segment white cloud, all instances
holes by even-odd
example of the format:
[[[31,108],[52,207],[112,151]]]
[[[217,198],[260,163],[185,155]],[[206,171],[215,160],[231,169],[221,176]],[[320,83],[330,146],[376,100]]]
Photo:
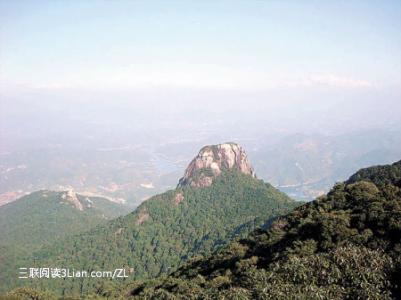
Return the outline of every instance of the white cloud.
[[[346,77],[337,76],[332,74],[325,75],[320,74],[322,75],[313,75],[309,76],[307,80],[309,81],[310,85],[324,85],[337,87],[350,88],[372,88],[377,87],[377,84],[375,84],[366,80],[357,79]]]
[[[97,89],[109,88],[113,89],[126,88],[138,88],[159,86],[193,88],[214,88],[248,90],[264,90],[280,88],[310,88],[323,86],[341,88],[374,88],[378,85],[363,79],[359,79],[333,74],[306,74],[302,76],[279,76],[260,69],[246,68],[235,68],[230,66],[211,64],[193,64],[177,62],[168,63],[162,62],[140,63],[117,67],[109,68],[98,67],[74,73],[64,73],[55,80],[51,78],[37,78],[37,82],[31,84],[34,88],[46,89],[86,88]]]

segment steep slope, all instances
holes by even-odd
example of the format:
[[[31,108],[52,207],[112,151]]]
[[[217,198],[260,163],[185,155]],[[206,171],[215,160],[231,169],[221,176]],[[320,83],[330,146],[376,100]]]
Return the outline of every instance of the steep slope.
[[[138,299],[394,299],[401,298],[401,160],[393,165],[373,167],[361,170],[344,183],[338,184],[325,196],[295,209],[292,213],[275,221],[269,230],[256,230],[248,238],[233,242],[222,250],[205,259],[194,260],[168,278],[133,284],[131,288],[130,295]]]
[[[128,212],[126,207],[120,204],[114,203],[102,198],[96,197],[86,197],[76,194],[72,191],[60,192],[43,190],[29,194],[16,201],[0,207],[0,289],[4,289],[10,282],[15,281],[18,273],[19,262],[28,255],[44,246],[53,244],[56,240],[85,231],[97,225],[124,214]]]
[[[199,165],[193,170],[195,175],[187,177],[188,182],[196,182],[196,174],[208,173],[213,182],[209,185],[203,186],[181,183],[177,188],[147,200],[132,213],[112,221],[103,226],[99,226],[88,232],[71,238],[35,253],[33,257],[37,266],[66,266],[80,270],[112,270],[123,267],[130,274],[129,280],[141,278],[155,277],[172,271],[181,265],[190,257],[197,255],[207,255],[236,238],[245,236],[256,227],[269,225],[273,218],[286,213],[298,204],[268,184],[257,179],[244,169],[238,168],[236,163],[229,164],[229,156],[222,156],[219,162],[222,166],[232,166],[221,168],[221,172],[213,173],[209,166]],[[83,294],[96,291],[101,294],[110,280],[96,280],[92,278],[79,278],[60,281],[54,280],[32,280],[31,284],[40,288],[49,288],[63,294]],[[236,145],[230,144],[226,146],[210,146],[206,148],[225,149],[232,146],[241,149]],[[246,156],[241,161],[247,161]]]

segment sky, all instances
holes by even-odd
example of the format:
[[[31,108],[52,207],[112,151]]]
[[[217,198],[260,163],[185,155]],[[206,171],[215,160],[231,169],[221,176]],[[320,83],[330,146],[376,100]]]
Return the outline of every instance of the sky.
[[[162,136],[172,139],[219,132],[221,140],[234,140],[241,129],[244,136],[256,133],[307,133],[336,134],[368,129],[401,129],[401,1],[345,1],[257,0],[185,1],[106,1],[94,0],[48,1],[0,0],[0,140],[27,139],[29,144],[33,136],[60,138],[66,136],[104,139],[105,131],[116,137],[126,131],[125,138],[132,141],[138,132],[146,138],[154,133],[157,141]]]
[[[248,1],[23,1],[0,0],[0,86],[3,91],[19,91],[23,89],[62,91],[78,89],[115,91],[165,87],[181,89],[201,89],[259,91],[279,89],[292,89],[295,93],[298,89],[325,88],[359,90],[399,90],[401,86],[401,1]]]

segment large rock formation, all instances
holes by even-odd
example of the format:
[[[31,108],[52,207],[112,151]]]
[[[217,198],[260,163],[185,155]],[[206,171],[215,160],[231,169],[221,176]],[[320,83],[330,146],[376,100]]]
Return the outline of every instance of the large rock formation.
[[[214,178],[220,175],[225,170],[235,170],[255,177],[255,174],[246,154],[242,147],[235,143],[225,143],[223,144],[206,146],[201,149],[199,153],[191,162],[187,168],[183,177],[179,181],[178,187],[180,187],[188,185],[194,187],[199,187],[210,186],[212,183]]]

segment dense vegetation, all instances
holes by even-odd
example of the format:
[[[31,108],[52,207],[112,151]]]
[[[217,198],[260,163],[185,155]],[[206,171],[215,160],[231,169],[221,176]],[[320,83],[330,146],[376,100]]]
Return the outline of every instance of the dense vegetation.
[[[111,202],[105,199],[97,197],[89,197],[77,196],[82,206],[82,210],[78,209],[64,199],[66,192],[43,191],[39,191],[23,197],[18,200],[0,207],[0,290],[4,290],[17,281],[19,267],[29,267],[30,264],[24,265],[24,258],[42,247],[51,245],[56,241],[64,238],[70,235],[80,233],[116,217],[123,214],[128,213],[125,206]]]
[[[232,242],[226,247],[206,259],[196,259],[167,278],[135,283],[130,286],[128,294],[137,299],[386,299],[401,299],[401,161],[389,166],[382,166],[363,169],[351,177],[347,182],[338,184],[325,196],[295,209],[292,213],[275,221],[269,230],[258,229],[247,238]]]
[[[218,250],[206,258],[199,256],[193,257],[183,266],[168,276],[163,275],[154,279],[137,280],[124,286],[117,286],[110,281],[97,285],[97,289],[87,298],[180,299],[401,299],[401,161],[389,166],[381,166],[364,169],[351,176],[348,181],[335,185],[327,195],[297,208],[284,217],[275,218],[272,224],[255,230],[246,238],[241,238],[246,232],[237,231],[238,226],[232,226],[228,234],[229,238],[240,237],[223,247],[209,247],[210,251],[198,251],[205,254],[215,249]],[[204,195],[220,185],[222,189],[236,189],[232,184],[233,177],[222,176],[210,189],[172,191],[154,198],[154,204],[162,202],[179,209],[185,209],[184,201],[189,201],[187,193],[200,193]],[[57,295],[25,287],[11,291],[4,299],[56,299]],[[145,206],[150,217],[141,224],[136,224],[142,229],[147,222],[155,223],[151,206],[144,205],[137,211],[129,216],[133,222],[143,215]],[[175,206],[176,193],[184,192],[184,200]],[[263,222],[245,222],[247,229]],[[260,194],[253,192],[251,197],[260,197]],[[170,237],[176,237],[181,232],[174,232]],[[257,200],[251,198],[245,198],[252,203]],[[220,221],[216,221],[212,224],[218,227]],[[157,254],[159,247],[151,249]],[[113,231],[117,228],[117,223],[112,226]],[[251,179],[240,176],[241,180]],[[198,254],[194,250],[191,255]],[[117,258],[112,256],[111,261]]]
[[[88,232],[67,239],[50,247],[44,248],[34,254],[29,260],[35,260],[35,266],[69,267],[78,270],[113,270],[117,268],[124,268],[132,273],[128,280],[153,277],[173,271],[190,257],[197,255],[207,255],[220,248],[235,238],[246,236],[257,227],[264,225],[275,217],[286,213],[298,204],[268,184],[236,171],[228,171],[220,175],[210,187],[200,188],[182,187],[154,197],[145,202],[132,213],[112,221],[103,226],[99,226]],[[51,279],[32,280],[31,285],[40,289],[48,289],[56,291],[62,295],[83,294],[94,292],[101,294],[107,293],[108,288],[112,283],[121,282],[121,279],[112,281],[108,279],[98,280],[91,278],[69,279],[65,280]]]

